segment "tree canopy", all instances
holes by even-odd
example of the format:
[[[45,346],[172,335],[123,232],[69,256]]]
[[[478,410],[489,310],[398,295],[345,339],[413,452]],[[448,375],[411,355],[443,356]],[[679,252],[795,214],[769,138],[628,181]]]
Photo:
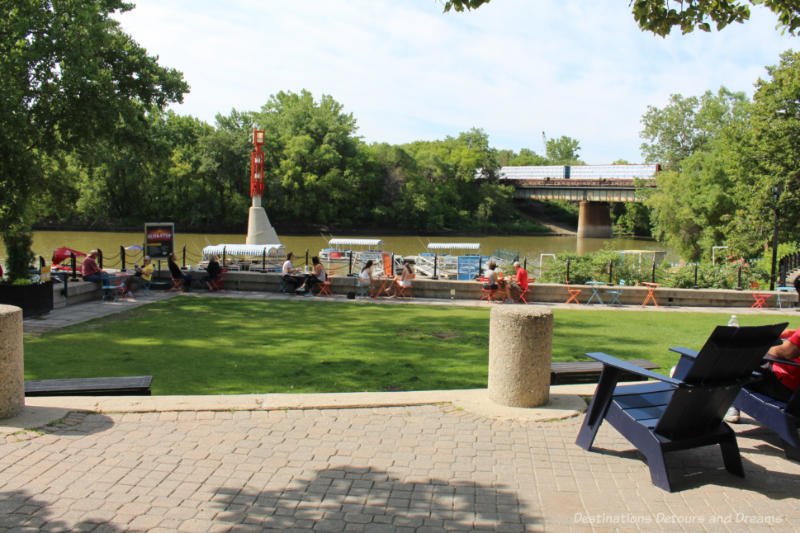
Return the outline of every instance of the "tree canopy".
[[[669,35],[674,28],[679,28],[684,35],[698,29],[706,32],[711,31],[712,23],[718,31],[733,23],[742,23],[750,19],[750,6],[764,5],[778,15],[780,28],[794,35],[800,27],[800,5],[793,0],[707,0],[631,0],[629,4],[634,18],[641,29],[662,36]],[[460,11],[477,9],[492,0],[445,0],[444,5],[445,12],[452,10]]]
[[[130,10],[133,6],[120,0],[55,1],[41,0],[3,0],[4,16],[0,20],[0,118],[0,194],[4,200],[0,208],[0,226],[9,251],[9,273],[12,278],[25,276],[30,253],[23,244],[31,222],[29,210],[32,191],[42,187],[48,160],[69,153],[81,156],[81,148],[112,135],[119,123],[133,125],[146,120],[147,112],[181,100],[188,87],[178,71],[160,66],[146,51],[120,30],[118,23],[108,16],[113,12]]]
[[[665,108],[649,108],[643,118],[643,137],[650,141],[642,147],[649,160],[664,159],[666,171],[657,176],[658,187],[648,198],[655,236],[669,243],[687,259],[696,260],[710,256],[712,246],[726,244],[733,255],[748,258],[759,256],[770,243],[772,233],[777,224],[781,243],[800,241],[800,152],[797,141],[800,137],[800,54],[788,51],[781,55],[781,64],[767,68],[769,79],[758,81],[752,103],[742,94],[730,92],[722,88],[715,94],[708,92],[698,98],[674,95]]]

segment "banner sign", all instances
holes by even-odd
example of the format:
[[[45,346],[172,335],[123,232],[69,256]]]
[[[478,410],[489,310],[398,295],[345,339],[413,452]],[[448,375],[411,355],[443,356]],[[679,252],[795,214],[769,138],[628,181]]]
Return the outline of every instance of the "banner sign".
[[[152,260],[165,259],[174,251],[174,223],[145,223],[145,255],[149,256]]]
[[[479,274],[480,256],[474,255],[476,256],[458,256],[458,267],[457,279],[459,280],[466,281],[475,279]]]

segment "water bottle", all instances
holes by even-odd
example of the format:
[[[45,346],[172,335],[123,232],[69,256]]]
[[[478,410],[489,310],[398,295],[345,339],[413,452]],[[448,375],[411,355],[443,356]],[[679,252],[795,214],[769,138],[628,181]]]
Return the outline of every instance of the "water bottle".
[[[738,320],[737,315],[733,314],[730,318],[727,325],[730,327],[739,327],[739,323]]]

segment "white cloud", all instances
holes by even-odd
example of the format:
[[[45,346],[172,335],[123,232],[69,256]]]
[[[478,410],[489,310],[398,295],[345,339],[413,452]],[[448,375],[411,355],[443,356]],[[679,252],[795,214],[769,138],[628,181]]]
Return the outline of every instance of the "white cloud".
[[[693,95],[724,86],[751,94],[754,81],[795,41],[774,29],[776,19],[766,8],[753,8],[751,21],[716,33],[677,34],[664,39],[639,31],[625,2],[617,0],[495,0],[475,12],[443,14],[437,0],[270,1],[230,0],[224,4],[206,0],[138,0],[136,9],[119,17],[125,30],[165,65],[181,70],[192,88],[176,111],[212,122],[217,113],[227,114],[231,108],[256,111],[276,92],[310,90],[316,98],[329,93],[355,116],[365,141],[399,143],[452,136],[475,126],[487,130],[493,147],[518,149],[526,146],[541,153],[541,131],[552,137],[567,135],[580,140],[583,160],[600,165],[621,158],[639,162],[639,120],[648,105],[663,106],[671,93]]]

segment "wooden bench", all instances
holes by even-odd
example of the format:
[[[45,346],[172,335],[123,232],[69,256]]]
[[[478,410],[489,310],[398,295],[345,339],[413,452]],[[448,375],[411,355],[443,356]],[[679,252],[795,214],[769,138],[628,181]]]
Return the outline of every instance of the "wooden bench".
[[[106,396],[129,395],[151,395],[151,388],[152,376],[127,376],[122,377],[79,378],[71,379],[26,380],[24,384],[25,396]]]
[[[579,361],[575,362],[551,362],[551,385],[575,383],[596,383],[598,380],[603,368],[603,364],[595,361]],[[626,361],[647,370],[653,370],[659,368],[659,366],[647,360],[639,359]],[[643,379],[639,376],[626,372],[622,372],[618,381],[638,381]]]

